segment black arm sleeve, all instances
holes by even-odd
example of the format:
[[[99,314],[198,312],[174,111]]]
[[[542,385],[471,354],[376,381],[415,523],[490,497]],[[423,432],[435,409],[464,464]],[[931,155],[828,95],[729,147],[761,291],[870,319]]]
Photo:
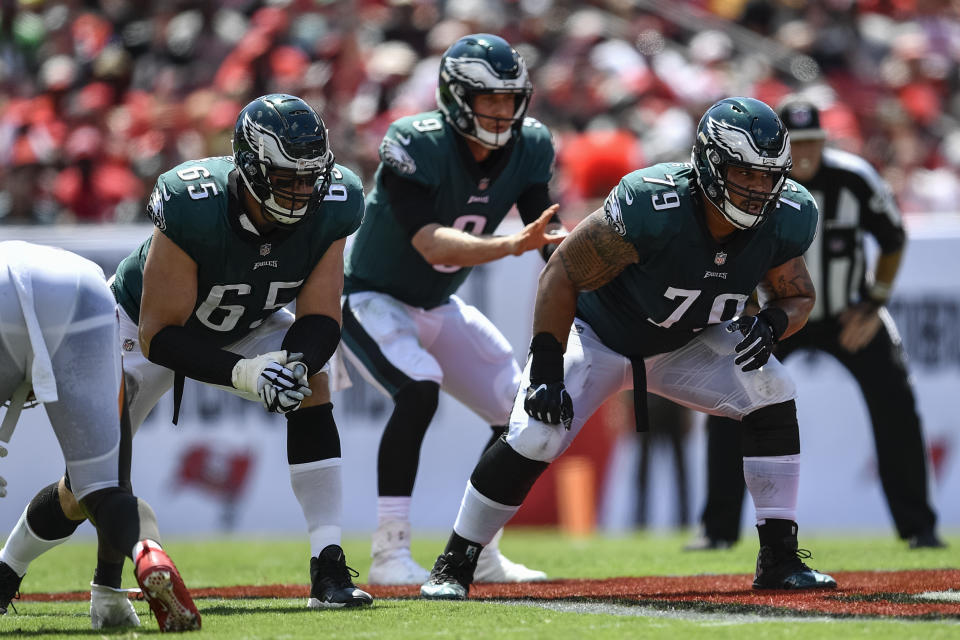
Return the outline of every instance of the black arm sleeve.
[[[522,220],[525,225],[533,222],[552,204],[547,183],[538,183],[529,186],[516,200],[518,211]],[[550,222],[559,222],[558,216],[554,215]]]
[[[150,342],[149,361],[168,368],[185,376],[202,382],[232,387],[232,373],[234,365],[243,358],[239,355],[210,345],[208,341],[194,331],[182,326],[168,325],[156,333]]]
[[[433,206],[433,198],[430,189],[426,186],[411,180],[402,178],[392,171],[386,168],[381,168],[381,180],[391,205],[395,217],[410,238],[425,225],[439,221]]]
[[[311,314],[297,319],[286,332],[281,347],[289,353],[304,353],[303,362],[307,365],[310,376],[316,373],[329,359],[335,351],[340,341],[341,329],[336,320],[329,316],[317,314]]]

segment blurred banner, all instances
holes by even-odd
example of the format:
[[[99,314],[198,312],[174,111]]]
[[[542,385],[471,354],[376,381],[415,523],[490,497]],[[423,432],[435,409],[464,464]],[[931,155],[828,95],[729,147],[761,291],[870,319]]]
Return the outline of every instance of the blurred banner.
[[[260,406],[188,380],[178,427],[171,424],[172,399],[164,396],[134,440],[133,487],[156,508],[162,532],[193,534],[223,532],[296,534],[305,530],[302,514],[290,488],[286,462],[285,419],[264,413]],[[911,237],[891,307],[909,354],[931,459],[932,496],[943,526],[960,526],[960,421],[956,416],[960,371],[960,222],[941,225],[911,225]],[[788,364],[798,383],[803,459],[800,494],[800,520],[805,530],[853,529],[893,531],[876,473],[872,437],[862,398],[852,378],[828,355],[796,355]],[[489,435],[489,427],[451,398],[442,394],[438,411],[425,440],[412,508],[414,529],[444,531],[451,527],[467,479]],[[381,432],[392,407],[388,401],[351,370],[354,386],[333,397],[344,457],[344,528],[346,532],[372,531],[376,523],[376,456]],[[476,268],[460,295],[481,309],[504,332],[521,361],[526,357],[537,277],[543,261],[534,253]],[[63,472],[62,458],[43,409],[24,411],[0,470],[9,483],[7,497],[0,500],[0,535],[9,532],[32,495]],[[613,448],[596,461],[594,482],[601,494],[596,506],[600,527],[615,530],[633,527],[636,498],[636,438],[629,423]],[[109,276],[119,261],[149,235],[151,227],[86,227],[2,228],[1,236],[62,246],[95,260]],[[676,481],[666,455],[655,454],[651,464],[648,526],[667,526],[675,509]],[[701,427],[687,438],[686,459],[694,522],[702,505],[704,440]],[[606,422],[629,420],[622,412],[606,411]],[[598,419],[590,429],[612,428]],[[747,508],[744,521],[752,521],[752,508]]]

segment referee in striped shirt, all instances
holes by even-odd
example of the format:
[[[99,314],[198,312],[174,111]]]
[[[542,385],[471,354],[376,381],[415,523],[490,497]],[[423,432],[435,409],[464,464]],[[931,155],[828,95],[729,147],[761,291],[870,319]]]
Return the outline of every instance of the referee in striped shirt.
[[[905,238],[901,217],[889,187],[865,159],[839,149],[825,148],[825,131],[821,128],[818,109],[811,102],[789,97],[780,108],[780,117],[790,131],[793,159],[792,178],[807,187],[819,204],[818,234],[804,257],[817,291],[817,302],[804,329],[777,346],[776,355],[781,361],[798,349],[816,349],[831,354],[854,376],[863,394],[871,418],[880,479],[899,536],[913,548],[945,547],[935,532],[936,515],[928,502],[926,454],[914,393],[909,380],[904,351],[895,326],[885,306],[901,261]],[[707,423],[708,437],[707,469],[708,492],[700,536],[687,546],[688,550],[724,549],[737,542],[745,487],[739,443],[740,422],[710,415]],[[863,240],[866,233],[872,235],[881,247],[872,278],[868,278]]]

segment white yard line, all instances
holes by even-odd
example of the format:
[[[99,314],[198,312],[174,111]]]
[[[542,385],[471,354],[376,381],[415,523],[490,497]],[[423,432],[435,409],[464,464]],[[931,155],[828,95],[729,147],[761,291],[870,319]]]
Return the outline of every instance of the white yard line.
[[[658,618],[665,618],[704,622],[720,626],[735,624],[773,622],[836,622],[838,618],[826,616],[778,616],[728,612],[708,613],[682,609],[667,610],[643,605],[629,605],[595,602],[580,602],[556,600],[490,600],[496,603],[505,605],[535,607],[562,612]]]

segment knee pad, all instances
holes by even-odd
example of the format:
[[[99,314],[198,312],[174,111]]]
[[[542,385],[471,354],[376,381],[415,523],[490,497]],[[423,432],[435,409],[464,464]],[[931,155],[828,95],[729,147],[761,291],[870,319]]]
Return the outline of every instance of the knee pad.
[[[72,520],[65,515],[60,502],[58,490],[59,480],[39,491],[29,504],[27,510],[27,523],[35,535],[44,540],[59,540],[71,536],[84,520]]]
[[[472,473],[470,481],[474,488],[484,496],[500,504],[519,507],[537,479],[550,463],[525,458],[502,439],[494,442],[485,452]]]
[[[794,455],[800,453],[799,431],[795,401],[789,401],[767,406],[746,415],[742,420],[742,456],[747,457],[760,457]]]
[[[341,457],[341,449],[338,431],[332,412],[333,403],[326,404],[299,409],[287,414],[287,456],[289,464],[300,464]]]

